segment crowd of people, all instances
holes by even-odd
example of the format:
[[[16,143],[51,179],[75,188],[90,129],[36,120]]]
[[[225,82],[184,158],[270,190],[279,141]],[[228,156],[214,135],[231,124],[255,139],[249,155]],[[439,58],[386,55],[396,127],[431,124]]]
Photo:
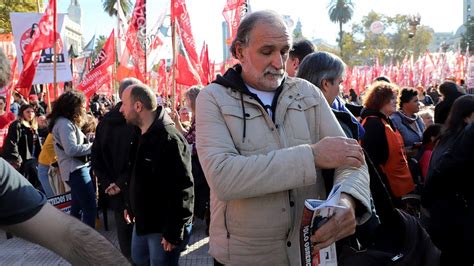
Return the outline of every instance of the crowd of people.
[[[404,265],[473,265],[474,205],[470,165],[474,162],[474,96],[465,94],[453,80],[431,87],[400,88],[386,77],[379,77],[359,96],[351,87],[347,96],[342,93],[346,66],[339,56],[318,50],[307,40],[293,40],[282,16],[270,11],[260,11],[249,14],[242,20],[231,46],[231,53],[239,62],[204,88],[190,87],[184,95],[184,101],[176,110],[139,80],[129,77],[120,82],[117,103],[108,97],[96,95],[89,102],[82,92],[69,90],[60,95],[48,109],[41,95],[31,94],[27,102],[21,94],[14,93],[10,111],[6,109],[6,99],[0,96],[0,145],[1,153],[0,226],[36,242],[44,243],[43,236],[26,230],[22,233],[13,225],[26,223],[52,207],[44,202],[46,198],[69,191],[72,197],[70,213],[94,232],[97,213],[97,193],[108,201],[114,212],[121,255],[115,257],[119,264],[127,260],[137,265],[178,265],[180,253],[186,248],[195,218],[206,220],[210,254],[216,265],[297,265],[301,263],[300,228],[305,199],[323,199],[335,184],[340,185],[341,196],[335,214],[311,235],[313,254],[336,242],[341,265],[377,265],[368,262],[384,260],[366,250],[393,252]],[[403,252],[411,240],[421,243],[416,253]],[[26,204],[17,209],[7,208],[5,200],[23,198],[15,205]],[[5,191],[4,181],[20,188],[17,192]],[[40,228],[49,226],[41,219]],[[55,245],[45,244],[47,248],[58,249]],[[62,217],[56,212],[50,219]],[[359,252],[348,253],[346,247]],[[405,233],[396,233],[403,226]],[[72,258],[62,250],[61,255]]]

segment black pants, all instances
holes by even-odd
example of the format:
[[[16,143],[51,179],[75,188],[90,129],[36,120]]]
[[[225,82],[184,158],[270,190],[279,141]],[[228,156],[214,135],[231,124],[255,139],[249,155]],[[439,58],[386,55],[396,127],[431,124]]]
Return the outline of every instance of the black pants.
[[[124,214],[123,209],[124,205],[121,199],[121,194],[109,197],[110,202],[113,210],[117,228],[117,235],[121,252],[127,259],[131,259],[131,245],[133,228],[133,224],[127,224],[124,218]]]

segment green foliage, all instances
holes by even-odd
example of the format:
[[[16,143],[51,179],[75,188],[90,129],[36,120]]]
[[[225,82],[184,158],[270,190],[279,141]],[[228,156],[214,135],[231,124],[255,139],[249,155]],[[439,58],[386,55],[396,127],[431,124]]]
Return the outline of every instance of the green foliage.
[[[96,40],[96,44],[94,53],[97,55],[101,50],[105,44],[106,40],[107,42],[107,37],[103,35],[100,35]]]
[[[343,33],[342,26],[351,20],[353,14],[353,10],[354,6],[351,0],[331,0],[331,1],[328,7],[328,12],[330,20],[334,23],[339,23],[339,36],[338,40],[340,51],[341,57],[343,54]]]
[[[9,33],[12,31],[11,27],[10,16],[10,12],[38,12],[37,7],[36,0],[0,0],[1,4],[0,5],[0,33]]]
[[[432,29],[422,25],[417,27],[416,33],[413,38],[409,38],[409,34],[410,30],[408,16],[406,15],[396,15],[392,17],[379,14],[372,11],[368,15],[364,17],[360,23],[354,23],[352,26],[352,32],[345,34],[343,40],[344,54],[341,58],[349,65],[373,65],[378,57],[380,64],[385,64],[401,62],[405,57],[413,55],[415,59],[426,51],[432,39]],[[384,32],[380,34],[374,34],[370,29],[371,24],[377,20],[383,23],[385,28]]]
[[[106,13],[110,16],[117,16],[117,11],[115,6],[117,1],[118,0],[102,0],[103,8]],[[120,3],[122,8],[125,15],[128,15],[132,10],[132,5],[130,0],[120,0]]]

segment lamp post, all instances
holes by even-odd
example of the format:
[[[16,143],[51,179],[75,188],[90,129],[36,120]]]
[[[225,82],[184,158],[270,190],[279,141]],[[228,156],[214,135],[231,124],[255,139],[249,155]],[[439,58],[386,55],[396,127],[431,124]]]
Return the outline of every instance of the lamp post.
[[[415,14],[417,15],[412,15],[408,16],[408,21],[410,28],[408,37],[411,38],[412,38],[415,36],[418,24],[419,26],[420,24],[421,18],[420,14]]]

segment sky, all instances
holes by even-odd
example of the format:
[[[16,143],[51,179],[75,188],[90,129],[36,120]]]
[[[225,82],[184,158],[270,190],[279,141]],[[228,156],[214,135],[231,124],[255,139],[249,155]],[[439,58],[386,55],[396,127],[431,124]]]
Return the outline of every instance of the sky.
[[[457,0],[452,1],[427,0],[354,0],[354,14],[352,20],[342,28],[347,31],[351,29],[350,24],[360,22],[363,16],[367,15],[371,10],[383,14],[391,16],[398,14],[421,14],[421,24],[432,27],[437,32],[455,32],[462,24],[463,1]],[[267,9],[272,9],[282,14],[289,15],[295,21],[301,20],[303,35],[310,39],[316,38],[323,39],[329,43],[335,45],[339,29],[338,25],[330,22],[328,14],[328,5],[331,0],[250,0],[252,11]],[[208,42],[211,60],[218,62],[222,61],[222,28],[221,24],[224,19],[222,13],[226,0],[186,0],[187,7],[191,18],[192,28],[199,54],[203,41]],[[82,26],[85,43],[95,34],[108,36],[117,22],[105,13],[100,0],[78,0],[82,10]],[[147,0],[147,18],[149,23],[153,23],[163,9],[169,8],[169,0]],[[58,0],[58,12],[66,12],[71,0]]]

